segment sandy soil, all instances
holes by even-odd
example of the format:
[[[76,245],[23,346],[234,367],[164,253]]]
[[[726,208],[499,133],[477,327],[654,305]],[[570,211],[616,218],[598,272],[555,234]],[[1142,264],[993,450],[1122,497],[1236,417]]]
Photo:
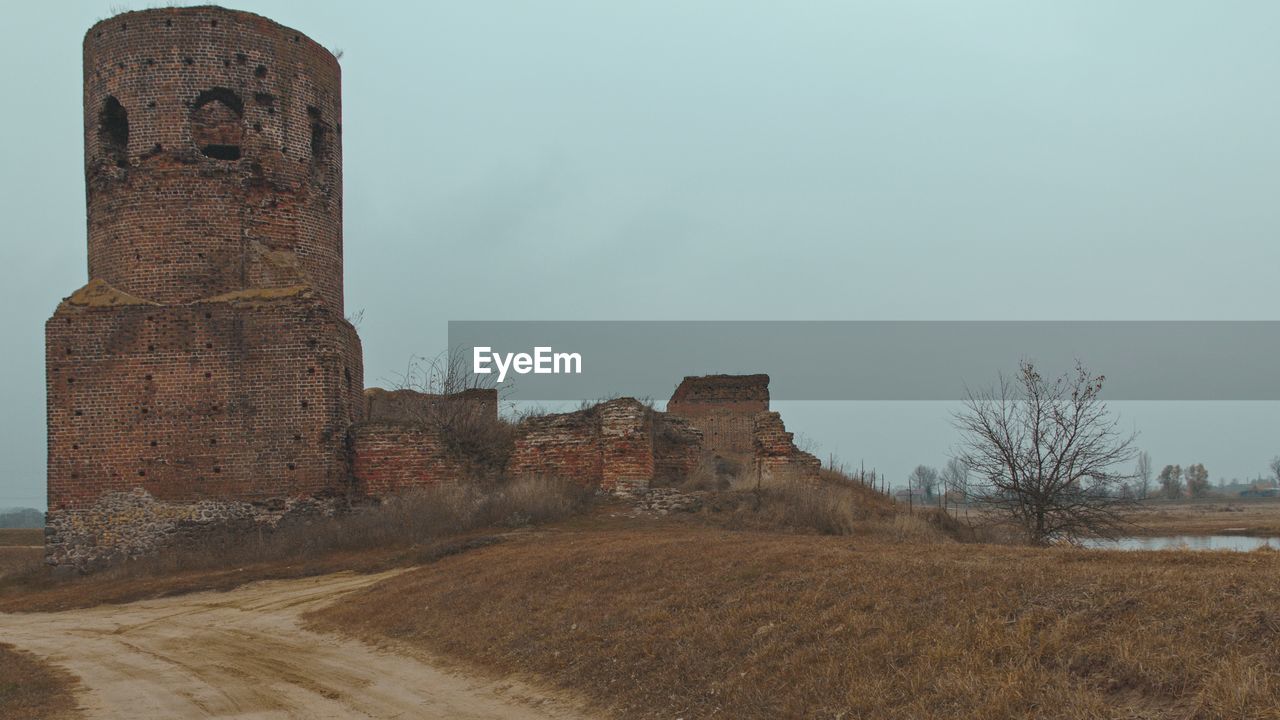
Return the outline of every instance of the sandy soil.
[[[59,613],[0,614],[0,638],[67,668],[80,679],[78,698],[87,718],[233,718],[262,720],[280,718],[386,718],[543,720],[585,717],[569,702],[512,682],[495,682],[466,676],[354,641],[302,630],[300,614],[324,605],[345,593],[389,577],[396,572],[374,575],[339,574],[305,579],[254,583],[230,592],[209,592]]]

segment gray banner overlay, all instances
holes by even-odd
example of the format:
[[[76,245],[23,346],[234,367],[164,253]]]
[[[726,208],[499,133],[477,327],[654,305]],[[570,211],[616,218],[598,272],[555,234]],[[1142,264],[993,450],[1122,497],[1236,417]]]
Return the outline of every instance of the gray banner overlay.
[[[1058,375],[1081,361],[1095,374],[1105,374],[1104,396],[1112,400],[1280,400],[1280,321],[502,321],[450,321],[449,348],[465,357],[472,370],[474,347],[489,347],[493,353],[533,353],[536,346],[581,356],[581,374],[518,374],[512,369],[500,385],[512,399],[539,401],[588,400],[625,395],[664,401],[685,375],[768,373],[771,377],[771,397],[776,400],[956,400],[964,397],[967,388],[991,387],[1001,373],[1012,377],[1022,359],[1032,360],[1045,376]]]

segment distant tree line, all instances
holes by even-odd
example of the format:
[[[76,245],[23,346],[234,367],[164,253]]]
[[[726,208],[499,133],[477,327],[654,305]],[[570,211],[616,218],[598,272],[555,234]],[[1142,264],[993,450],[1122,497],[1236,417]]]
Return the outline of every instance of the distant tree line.
[[[1201,462],[1184,467],[1176,464],[1166,465],[1158,474],[1154,474],[1149,454],[1144,451],[1139,454],[1131,486],[1124,487],[1122,491],[1129,492],[1138,499],[1146,499],[1153,496],[1153,492],[1158,492],[1158,496],[1168,499],[1176,499],[1188,496],[1195,498],[1212,495],[1213,487],[1206,467]],[[1268,465],[1272,477],[1265,481],[1261,476],[1252,484],[1255,489],[1264,482],[1280,487],[1280,456],[1276,456]],[[1218,482],[1219,489],[1226,489],[1228,484],[1225,478],[1220,478]],[[1234,478],[1229,485],[1236,486],[1241,484]]]
[[[44,513],[38,510],[30,508],[21,508],[17,509],[9,509],[0,511],[0,529],[21,529],[40,528],[44,526]]]

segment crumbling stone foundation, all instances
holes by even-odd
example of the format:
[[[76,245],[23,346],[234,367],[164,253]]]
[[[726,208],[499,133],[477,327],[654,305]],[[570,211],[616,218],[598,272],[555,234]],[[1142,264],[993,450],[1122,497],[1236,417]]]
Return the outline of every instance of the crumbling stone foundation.
[[[191,503],[170,503],[158,500],[141,487],[127,492],[111,492],[98,497],[91,505],[50,515],[46,529],[47,559],[50,564],[85,571],[123,559],[136,559],[171,547],[197,545],[218,532],[243,534],[263,529],[274,530],[287,520],[331,516],[343,507],[341,498],[285,498],[269,504],[207,499]]]

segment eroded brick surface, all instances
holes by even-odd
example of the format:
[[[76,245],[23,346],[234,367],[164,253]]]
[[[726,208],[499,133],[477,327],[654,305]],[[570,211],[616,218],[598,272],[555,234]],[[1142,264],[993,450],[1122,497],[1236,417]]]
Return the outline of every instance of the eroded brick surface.
[[[213,7],[155,9],[121,14],[94,25],[84,36],[85,171],[88,190],[89,275],[137,297],[164,303],[183,303],[243,288],[309,284],[337,313],[343,312],[340,68],[332,54],[306,36],[256,15]]]
[[[409,389],[386,390],[381,388],[368,388],[365,392],[366,410],[365,417],[369,420],[405,421],[418,422],[435,417],[464,415],[471,416],[478,420],[498,421],[498,390],[478,388],[445,395],[419,392]]]
[[[437,431],[423,424],[406,421],[371,420],[355,424],[351,429],[352,470],[358,493],[373,497],[382,497],[404,491],[449,482],[456,482],[465,477],[466,463],[448,448]]]
[[[702,433],[688,419],[667,413],[654,412],[653,443],[654,465],[652,486],[669,486],[683,483],[698,467],[704,455]]]
[[[817,477],[821,462],[816,456],[795,447],[793,434],[787,431],[779,413],[775,412],[766,412],[756,414],[753,428],[754,456],[756,472],[763,478],[786,477],[797,479],[812,479]]]
[[[653,410],[630,397],[607,402],[599,406],[601,449],[601,489],[607,492],[622,494],[649,487],[653,479],[655,466],[654,457]]]
[[[354,328],[342,317],[342,219],[339,68],[333,55],[303,35],[255,15],[212,7],[158,9],[121,14],[92,26],[84,38],[84,110],[89,284],[63,302],[46,325],[49,533],[48,560],[81,566],[99,559],[166,545],[176,530],[247,521],[268,523],[274,508],[292,508],[316,498],[344,498],[352,491],[347,429],[365,413],[361,348]]]
[[[685,418],[703,434],[703,448],[712,453],[740,458],[750,456],[754,450],[753,432],[755,414],[769,411],[769,376],[764,374],[748,375],[716,375],[684,378],[669,401],[666,410],[670,414]]]
[[[363,408],[361,349],[354,330],[321,302],[304,294],[265,301],[223,301],[174,306],[136,305],[92,308],[65,301],[46,324],[49,510],[53,512],[89,505],[98,495],[141,487],[163,501],[184,502],[213,498],[260,500],[277,496],[344,492],[346,483],[345,432]]]
[[[588,487],[598,487],[603,479],[603,444],[599,414],[595,407],[583,411],[549,415],[527,419],[519,427],[508,469],[510,475],[561,477],[579,482]]]

